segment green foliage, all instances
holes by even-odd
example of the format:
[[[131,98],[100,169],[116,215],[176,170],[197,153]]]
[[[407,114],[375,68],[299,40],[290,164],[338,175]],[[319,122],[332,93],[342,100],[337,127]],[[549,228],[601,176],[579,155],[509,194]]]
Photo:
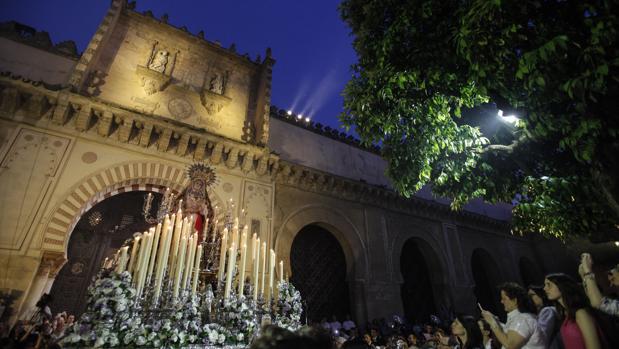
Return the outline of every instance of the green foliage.
[[[513,212],[515,230],[521,232],[535,231],[561,238],[577,235],[592,236],[611,230],[616,233],[619,221],[619,160],[618,152],[619,62],[619,4],[615,1],[564,1],[410,0],[344,0],[340,7],[342,17],[352,30],[358,61],[353,67],[354,73],[345,90],[345,112],[340,116],[346,126],[354,126],[364,143],[382,143],[384,156],[389,162],[387,173],[400,193],[408,197],[425,185],[431,184],[435,194],[452,197],[455,209],[477,196],[491,202],[518,200]],[[482,115],[483,106],[490,102],[517,110],[521,120],[514,126],[504,125],[490,133],[484,125],[497,122],[496,111]]]

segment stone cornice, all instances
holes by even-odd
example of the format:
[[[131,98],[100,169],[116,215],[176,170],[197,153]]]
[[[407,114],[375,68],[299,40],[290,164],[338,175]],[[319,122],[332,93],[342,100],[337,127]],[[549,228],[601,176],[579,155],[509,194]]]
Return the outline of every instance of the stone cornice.
[[[486,216],[466,211],[454,211],[447,205],[416,197],[406,198],[387,188],[345,178],[286,161],[280,160],[275,180],[278,184],[290,186],[304,190],[334,197],[366,205],[377,206],[392,211],[428,219],[452,222],[456,224],[477,229],[482,229],[492,232],[498,232],[509,234],[510,226],[508,222],[491,218]]]
[[[111,141],[149,149],[164,154],[208,162],[214,165],[224,165],[230,169],[240,169],[244,174],[254,173],[258,176],[272,176],[277,170],[279,158],[267,148],[241,143],[222,137],[210,134],[203,130],[171,120],[155,116],[141,114],[88,97],[73,93],[67,89],[56,90],[50,89],[40,82],[34,82],[4,73],[0,78],[0,117],[41,127],[54,129],[84,137],[104,139]]]
[[[98,101],[92,98],[72,93],[68,89],[52,90],[40,83],[2,74],[0,78],[0,117],[41,127],[57,130],[83,137],[96,138],[149,149],[158,153],[209,162],[214,165],[223,165],[231,169],[240,169],[243,173],[269,177],[280,185],[285,185],[362,204],[381,207],[393,211],[430,219],[453,222],[465,226],[509,233],[509,223],[466,211],[452,211],[449,206],[415,197],[407,199],[387,188],[345,178],[311,168],[281,160],[267,148],[236,142],[175,121],[138,113]]]

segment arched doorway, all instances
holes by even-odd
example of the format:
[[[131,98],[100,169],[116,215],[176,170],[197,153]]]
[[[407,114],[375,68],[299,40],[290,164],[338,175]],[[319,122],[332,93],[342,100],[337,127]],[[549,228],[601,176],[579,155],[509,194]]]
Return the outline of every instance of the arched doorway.
[[[483,308],[490,311],[496,315],[503,316],[505,313],[500,303],[500,294],[497,288],[501,281],[499,271],[496,263],[487,251],[479,248],[474,250],[471,259],[471,266],[473,277],[475,283],[474,292],[477,300]]]
[[[524,286],[526,287],[529,285],[543,285],[544,276],[538,266],[534,263],[527,257],[522,257],[519,262],[519,266],[520,274]]]
[[[337,239],[327,230],[317,225],[308,225],[299,232],[294,239],[291,248],[291,264],[292,274],[291,281],[300,292],[305,303],[304,308],[308,321],[319,321],[323,318],[329,318],[333,315],[342,320],[346,314],[350,314],[350,306],[348,285],[346,281],[346,262],[343,250]]]
[[[146,191],[134,191],[116,195],[101,201],[81,216],[71,235],[68,246],[68,261],[59,273],[51,289],[52,300],[51,307],[53,312],[66,311],[71,314],[79,315],[84,312],[87,299],[87,288],[99,270],[105,258],[112,255],[122,244],[136,232],[147,230],[150,224],[146,223],[142,215],[142,208]],[[153,193],[155,197],[153,201],[153,207],[158,207],[161,194]]]
[[[414,238],[410,238],[403,244],[400,260],[400,269],[403,280],[401,287],[401,294],[404,314],[408,320],[414,323],[421,323],[428,322],[431,314],[437,314],[437,310],[434,296],[433,281],[428,266],[431,264],[439,268],[435,263],[437,260],[436,256],[431,255],[432,251],[431,247],[421,239]]]

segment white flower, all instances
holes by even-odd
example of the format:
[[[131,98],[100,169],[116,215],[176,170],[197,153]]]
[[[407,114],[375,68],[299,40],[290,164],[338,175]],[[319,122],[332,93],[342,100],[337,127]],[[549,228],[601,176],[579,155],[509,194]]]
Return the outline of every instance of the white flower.
[[[138,336],[137,341],[136,339],[136,344],[140,346],[144,345],[146,342],[146,338],[142,336]]]
[[[239,333],[238,335],[237,333],[237,341],[241,342],[241,340],[242,342],[244,337],[243,333]]]
[[[219,334],[218,341],[216,341],[220,344],[223,344],[225,341],[225,335],[223,334]]]
[[[217,332],[213,330],[208,333],[208,339],[211,344],[217,343],[218,339],[218,334]]]

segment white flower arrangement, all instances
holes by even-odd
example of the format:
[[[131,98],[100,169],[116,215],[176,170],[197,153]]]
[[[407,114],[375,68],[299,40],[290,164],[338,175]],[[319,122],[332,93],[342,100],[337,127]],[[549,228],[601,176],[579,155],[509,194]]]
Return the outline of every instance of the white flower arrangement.
[[[302,302],[300,292],[290,283],[285,281],[278,284],[278,294],[279,296],[277,304],[278,308],[276,314],[274,323],[278,326],[293,331],[298,330],[301,326],[301,316],[303,311],[302,306]]]

